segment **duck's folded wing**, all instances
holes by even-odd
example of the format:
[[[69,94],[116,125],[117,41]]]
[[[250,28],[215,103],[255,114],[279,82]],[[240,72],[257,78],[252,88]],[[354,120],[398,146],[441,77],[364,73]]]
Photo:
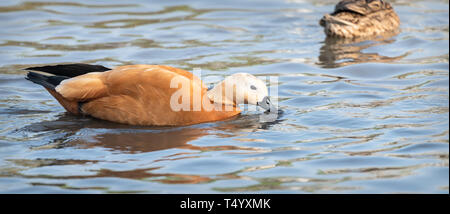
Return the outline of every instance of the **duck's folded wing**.
[[[65,98],[69,100],[84,101],[97,98],[102,97],[107,95],[107,87],[104,81],[103,73],[98,72],[91,73],[64,80],[60,84],[54,89]]]
[[[181,79],[193,88],[198,88],[202,91],[207,89],[200,79],[194,76],[190,72],[168,66],[152,65],[130,65],[126,66],[121,66],[109,71],[103,72],[93,72],[78,76],[63,81],[54,89],[67,99],[83,101],[98,98],[109,95],[126,95],[136,97],[154,95],[154,90],[160,90],[160,93],[172,94],[178,88],[172,88],[173,84],[177,82]]]
[[[138,125],[176,125],[192,123],[192,114],[180,111],[180,110],[173,111],[172,104],[185,107],[185,98],[189,98],[187,104],[190,110],[193,104],[193,93],[200,92],[199,100],[206,90],[200,80],[196,81],[192,81],[193,76],[186,71],[171,69],[171,67],[151,65],[130,65],[128,66],[121,66],[109,71],[103,73],[100,79],[106,87],[106,96],[104,96],[90,100],[83,105],[82,109],[83,113],[87,114],[100,119],[129,124]],[[101,85],[98,86],[101,90]]]

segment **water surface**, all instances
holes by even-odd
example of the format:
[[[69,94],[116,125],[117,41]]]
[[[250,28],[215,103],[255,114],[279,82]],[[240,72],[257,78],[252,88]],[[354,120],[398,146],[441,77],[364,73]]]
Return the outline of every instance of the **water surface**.
[[[189,5],[173,1],[154,2],[134,0],[125,2],[117,0],[86,2],[60,0],[50,1],[0,1],[0,176],[0,192],[5,193],[449,193],[449,22],[448,1],[391,1],[401,20],[401,34],[384,36],[368,41],[350,41],[327,39],[318,23],[322,15],[332,11],[336,2],[327,0],[313,1],[288,0],[284,1],[190,1]],[[258,112],[249,112],[230,120],[175,128],[126,126],[88,118],[71,116],[41,87],[25,80],[23,68],[56,63],[72,63],[77,62],[99,64],[109,67],[131,64],[165,64],[189,70],[200,67],[205,83],[212,84],[233,73],[247,72],[263,78],[278,77],[278,85],[271,84],[271,89],[278,89],[278,103],[283,112],[275,122],[260,122]]]

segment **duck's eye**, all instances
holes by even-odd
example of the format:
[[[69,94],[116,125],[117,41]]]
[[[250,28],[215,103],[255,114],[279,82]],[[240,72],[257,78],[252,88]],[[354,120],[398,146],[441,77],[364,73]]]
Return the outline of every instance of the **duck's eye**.
[[[253,90],[254,90],[258,89],[253,85],[252,85],[249,87]]]

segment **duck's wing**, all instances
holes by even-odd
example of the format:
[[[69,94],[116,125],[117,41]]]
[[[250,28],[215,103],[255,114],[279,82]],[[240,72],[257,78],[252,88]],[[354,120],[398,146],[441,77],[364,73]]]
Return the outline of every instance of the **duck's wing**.
[[[55,88],[55,90],[67,99],[71,100],[84,101],[110,95],[118,95],[143,96],[147,88],[149,93],[156,89],[165,90],[168,92],[176,89],[171,86],[172,82],[180,78],[191,84],[204,90],[207,89],[200,79],[189,72],[181,69],[174,68],[169,66],[153,65],[129,65],[127,66],[121,66],[106,72],[93,72],[78,76],[69,79],[65,79],[58,84]]]
[[[104,75],[105,73],[96,72],[93,72],[61,81],[59,85],[55,87],[55,91],[62,95],[65,98],[69,100],[80,101],[85,101],[101,97],[106,96],[108,91],[108,87],[106,84],[105,77],[108,75]]]
[[[173,110],[172,104],[177,104],[181,95],[184,101],[186,96],[190,101],[188,104],[191,110],[195,93],[200,92],[201,96],[205,94],[206,88],[200,80],[189,72],[179,69],[166,66],[150,65],[131,65],[129,66],[121,66],[107,72],[102,73],[100,79],[106,87],[106,96],[99,97],[89,101],[83,105],[82,111],[94,117],[106,120],[123,123],[141,125],[176,125],[189,123],[192,119],[184,113],[180,111]],[[100,92],[103,88],[99,85]]]

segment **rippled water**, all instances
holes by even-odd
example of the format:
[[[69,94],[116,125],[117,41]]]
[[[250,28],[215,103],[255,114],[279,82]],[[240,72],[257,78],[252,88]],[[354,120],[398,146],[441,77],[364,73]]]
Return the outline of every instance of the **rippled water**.
[[[57,0],[49,2],[29,1],[0,1],[0,193],[219,193],[238,192],[279,193],[449,193],[449,20],[448,1],[391,1],[402,21],[400,34],[384,36],[371,41],[357,41],[327,40],[318,22],[322,15],[331,11],[336,1],[327,0],[313,1],[294,0],[276,1],[196,1],[185,4],[173,1],[100,1],[80,3],[76,1]],[[25,80],[23,68],[54,63],[71,63],[75,62],[92,63],[111,67],[128,64],[165,64],[189,70],[201,68],[207,83],[214,83],[233,73],[246,72],[262,77],[278,76],[279,105],[283,111],[277,121],[269,123],[260,122],[257,113],[246,113],[233,120],[174,128],[133,127],[68,115],[43,88]]]

